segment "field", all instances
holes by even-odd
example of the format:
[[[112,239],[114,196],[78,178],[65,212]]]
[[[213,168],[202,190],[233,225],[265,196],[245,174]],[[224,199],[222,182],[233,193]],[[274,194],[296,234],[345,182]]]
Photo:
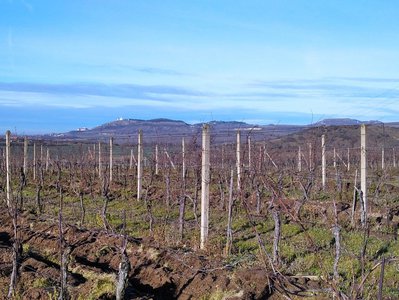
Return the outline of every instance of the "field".
[[[14,299],[54,299],[62,295],[63,299],[112,299],[119,298],[116,286],[122,286],[126,299],[299,299],[397,299],[399,295],[399,243],[397,239],[399,219],[399,169],[395,154],[399,136],[398,128],[367,127],[367,210],[363,211],[360,193],[360,126],[313,128],[267,141],[250,141],[250,131],[241,133],[239,152],[235,143],[222,143],[211,133],[209,197],[209,235],[202,250],[200,242],[201,206],[201,136],[185,136],[184,154],[181,144],[159,144],[155,155],[156,143],[147,143],[143,135],[143,161],[139,161],[137,144],[112,144],[112,167],[110,171],[110,144],[102,143],[99,158],[99,143],[29,140],[24,171],[24,139],[12,137],[10,156],[10,195],[7,199],[7,165],[4,139],[1,166],[0,268],[0,298],[5,298],[10,289],[10,278],[14,276],[13,295]],[[325,138],[326,179],[323,187],[322,177],[322,134]],[[142,163],[142,187],[138,198],[138,182],[140,163]]]

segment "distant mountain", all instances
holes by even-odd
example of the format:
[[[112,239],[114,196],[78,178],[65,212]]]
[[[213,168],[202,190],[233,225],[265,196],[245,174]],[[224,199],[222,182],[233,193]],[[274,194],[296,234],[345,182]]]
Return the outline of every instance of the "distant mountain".
[[[378,124],[383,123],[377,120],[365,121],[360,121],[355,119],[347,118],[334,118],[330,119],[324,119],[312,125],[315,126],[347,126],[365,124],[371,125],[376,124]]]
[[[145,120],[135,119],[121,119],[101,125],[91,129],[85,128],[80,128],[74,131],[41,137],[42,138],[58,140],[87,141],[108,141],[110,137],[113,137],[116,143],[136,143],[139,130],[142,130],[144,143],[180,143],[182,138],[194,140],[200,143],[201,139],[201,129],[204,123],[188,124],[183,121],[160,118],[158,119]],[[273,124],[265,125],[256,125],[235,121],[212,121],[208,123],[211,127],[211,137],[213,143],[234,143],[236,140],[236,131],[241,129],[243,142],[248,135],[254,141],[265,141],[273,139],[280,138],[296,133],[300,134],[306,129],[318,129],[323,130],[324,127],[339,128],[348,126],[355,127],[363,123],[370,125],[376,125],[383,124],[379,121],[363,121],[347,118],[338,118],[336,119],[326,119],[311,125],[277,125]],[[399,127],[399,121],[385,124],[388,127]]]
[[[142,129],[144,142],[176,143],[181,141],[181,137],[192,138],[200,141],[201,130],[204,123],[190,124],[178,120],[162,119],[143,120],[135,119],[120,119],[115,121],[104,124],[91,129],[84,128],[80,128],[74,131],[47,136],[49,138],[63,140],[90,140],[103,141],[107,140],[112,136],[116,142],[123,143],[133,143],[137,141],[137,133]],[[243,138],[250,135],[253,140],[266,140],[277,137],[296,132],[306,128],[306,126],[286,125],[268,125],[264,126],[249,124],[244,122],[232,121],[213,121],[208,123],[211,127],[212,139],[214,143],[235,142],[236,130],[241,130]]]

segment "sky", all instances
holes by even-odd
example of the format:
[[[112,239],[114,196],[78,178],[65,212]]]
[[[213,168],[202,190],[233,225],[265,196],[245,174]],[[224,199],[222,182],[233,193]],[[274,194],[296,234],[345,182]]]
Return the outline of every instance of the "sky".
[[[353,118],[361,120],[399,121],[399,17],[399,2],[395,0],[356,0],[233,0],[72,0],[66,1],[0,0],[0,130],[8,130],[20,134],[63,132],[82,127],[92,127],[121,118],[143,119],[168,118],[194,123],[218,120],[234,120],[257,124],[309,124],[327,118]]]

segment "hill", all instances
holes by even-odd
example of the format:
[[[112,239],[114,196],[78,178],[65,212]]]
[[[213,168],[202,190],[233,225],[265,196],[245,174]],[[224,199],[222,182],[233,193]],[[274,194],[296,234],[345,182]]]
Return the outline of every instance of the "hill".
[[[112,136],[117,143],[130,143],[136,141],[139,130],[142,130],[144,142],[147,143],[157,142],[162,143],[176,143],[180,142],[182,137],[193,138],[199,139],[201,134],[201,130],[204,123],[190,124],[178,120],[162,119],[143,120],[135,119],[127,119],[123,120],[119,120],[107,123],[91,129],[83,129],[44,137],[59,140],[72,140],[76,141],[83,140],[103,141],[107,140]],[[244,137],[250,135],[253,140],[266,140],[297,132],[307,127],[306,126],[288,125],[269,125],[263,126],[234,121],[213,121],[209,123],[211,127],[212,137],[214,143],[226,143],[235,142],[236,130],[241,130]]]

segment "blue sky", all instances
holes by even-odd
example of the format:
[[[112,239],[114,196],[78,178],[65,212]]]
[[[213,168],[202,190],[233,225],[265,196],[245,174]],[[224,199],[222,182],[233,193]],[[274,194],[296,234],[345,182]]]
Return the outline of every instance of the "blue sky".
[[[93,127],[120,117],[146,119],[163,117],[183,120],[190,123],[217,120],[237,120],[261,124],[278,123],[305,124],[332,117],[349,117],[364,120],[399,121],[399,17],[399,2],[391,0],[382,1],[300,0],[245,0],[158,1],[148,0],[78,0],[62,1],[0,0],[0,130],[10,129],[19,133],[61,132],[80,127]]]

